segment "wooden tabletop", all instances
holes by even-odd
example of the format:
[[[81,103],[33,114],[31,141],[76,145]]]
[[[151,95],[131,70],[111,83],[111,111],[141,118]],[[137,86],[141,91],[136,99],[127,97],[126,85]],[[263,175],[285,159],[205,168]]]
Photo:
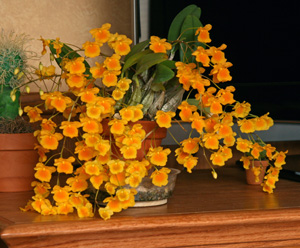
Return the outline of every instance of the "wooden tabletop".
[[[153,207],[131,208],[115,215],[107,222],[98,217],[81,219],[74,214],[66,216],[42,216],[33,212],[20,212],[19,207],[24,207],[33,192],[17,193],[0,193],[0,228],[1,238],[11,247],[28,247],[32,248],[51,247],[102,247],[138,247],[239,247],[296,247],[300,246],[300,183],[283,179],[278,182],[274,194],[263,193],[260,186],[251,186],[246,184],[244,172],[241,168],[225,168],[218,168],[218,180],[213,179],[210,170],[199,170],[192,173],[182,172],[178,177],[174,194],[165,205]]]

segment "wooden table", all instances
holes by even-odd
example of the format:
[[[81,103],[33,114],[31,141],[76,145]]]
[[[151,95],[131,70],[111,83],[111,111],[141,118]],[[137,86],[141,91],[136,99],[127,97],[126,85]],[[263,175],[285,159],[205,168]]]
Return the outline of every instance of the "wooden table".
[[[278,183],[274,194],[263,193],[260,186],[250,186],[245,183],[244,172],[241,168],[218,168],[218,179],[214,181],[209,170],[199,170],[190,174],[183,172],[179,175],[174,195],[170,198],[167,204],[162,206],[142,208],[132,208],[115,215],[109,221],[104,221],[98,217],[93,218],[81,219],[75,215],[61,216],[42,216],[33,212],[22,213],[18,208],[25,205],[32,193],[0,193],[0,224],[1,238],[11,247],[49,248],[72,247],[108,247],[112,248],[117,247],[141,248],[152,247],[228,247],[232,248],[257,247],[300,247],[300,183],[281,179]]]

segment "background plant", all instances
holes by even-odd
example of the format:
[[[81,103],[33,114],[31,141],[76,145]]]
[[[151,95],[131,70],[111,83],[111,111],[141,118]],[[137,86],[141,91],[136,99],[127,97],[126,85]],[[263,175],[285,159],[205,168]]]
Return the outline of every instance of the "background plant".
[[[25,85],[25,74],[28,74],[29,67],[27,63],[29,59],[33,58],[34,54],[26,47],[30,39],[27,35],[23,34],[18,35],[13,32],[5,32],[3,29],[0,34],[0,120],[1,118],[0,127],[0,132],[5,133],[18,132],[16,133],[28,132],[32,131],[31,127],[21,118],[16,118],[20,115],[22,115],[22,110],[20,106],[20,88]]]

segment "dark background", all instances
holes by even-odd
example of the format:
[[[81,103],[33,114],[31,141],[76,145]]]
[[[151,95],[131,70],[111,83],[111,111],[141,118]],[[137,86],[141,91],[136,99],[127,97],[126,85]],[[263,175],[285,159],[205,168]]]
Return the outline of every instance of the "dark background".
[[[213,27],[211,32],[212,45],[217,47],[224,43],[228,46],[225,52],[226,58],[234,65],[229,69],[233,78],[230,84],[236,86],[235,99],[239,101],[246,101],[252,104],[252,113],[260,115],[270,112],[270,116],[275,120],[300,120],[300,72],[299,68],[300,62],[300,0],[273,1],[269,0],[253,1],[180,0],[150,0],[150,35],[155,35],[166,38],[170,24],[177,13],[190,4],[195,4],[203,10],[200,19],[203,25],[210,23]]]

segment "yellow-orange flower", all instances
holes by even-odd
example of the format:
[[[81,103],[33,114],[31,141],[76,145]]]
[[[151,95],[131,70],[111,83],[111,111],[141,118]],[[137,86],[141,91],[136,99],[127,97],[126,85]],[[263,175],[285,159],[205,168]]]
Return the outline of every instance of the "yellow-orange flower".
[[[217,135],[212,133],[206,133],[203,138],[204,144],[204,146],[208,149],[212,149],[214,150],[219,148],[219,140]]]
[[[75,87],[80,88],[86,85],[87,81],[85,75],[81,74],[68,74],[67,83],[69,86],[70,87]]]
[[[172,48],[172,45],[170,43],[166,42],[166,39],[160,39],[159,37],[155,36],[151,36],[150,39],[150,44],[149,48],[155,53],[165,53]]]
[[[199,27],[196,31],[195,35],[198,35],[198,41],[201,42],[206,43],[210,43],[211,41],[210,37],[209,32],[212,28],[211,24],[208,24],[203,27]]]
[[[117,77],[120,73],[120,71],[106,71],[103,73],[103,77],[102,82],[106,87],[109,87],[116,86],[118,81],[118,77]]]
[[[101,28],[97,28],[90,30],[90,32],[92,36],[99,44],[107,42],[109,39],[111,34],[110,34],[109,30],[112,24],[106,23],[102,25]]]
[[[117,86],[118,89],[124,92],[126,92],[129,88],[129,87],[132,82],[132,80],[126,78],[122,78],[118,81]]]
[[[37,107],[33,107],[27,106],[24,108],[24,112],[27,113],[27,114],[29,118],[30,122],[36,122],[42,120],[42,117],[39,115],[43,112]]]
[[[85,171],[88,175],[95,176],[93,175],[97,176],[99,175],[101,170],[102,170],[102,167],[98,161],[96,160],[92,161],[88,161],[84,163],[83,167],[85,168]]]
[[[45,164],[41,163],[37,163],[35,168],[33,169],[36,170],[36,173],[34,174],[35,178],[36,178],[43,182],[50,182],[52,175],[56,170],[55,167],[51,166],[46,166]]]
[[[93,206],[92,204],[88,202],[85,206],[81,206],[77,208],[77,211],[78,217],[83,218],[89,217],[93,217],[94,215],[93,210]]]
[[[156,113],[155,120],[156,118],[156,123],[162,128],[169,128],[171,127],[171,123],[172,119],[176,114],[172,111],[165,112],[161,110],[158,110]]]
[[[72,192],[81,192],[87,189],[88,185],[87,181],[82,177],[78,176],[74,176],[76,177],[71,177],[67,179],[66,183],[71,187]]]
[[[121,160],[117,159],[118,160],[112,160],[108,161],[107,166],[108,164],[109,169],[112,174],[118,174],[124,171],[125,162]]]
[[[113,54],[111,57],[107,57],[104,61],[104,65],[108,70],[113,71],[117,71],[121,70],[121,66],[120,61],[121,56],[117,54]]]
[[[76,160],[75,159],[74,157],[70,157],[66,159],[64,158],[55,159],[54,161],[54,165],[57,166],[57,172],[59,173],[72,174],[73,172],[73,167],[72,163]]]
[[[84,139],[87,146],[91,147],[95,147],[95,146],[99,141],[100,143],[101,137],[98,133],[84,133],[82,136]]]
[[[46,149],[52,150],[56,150],[59,144],[59,140],[60,140],[64,137],[59,133],[51,133],[47,131],[41,131],[40,133],[39,140],[40,144]]]
[[[51,187],[49,183],[45,182],[43,182],[33,181],[31,184],[32,187],[34,187],[34,191],[36,195],[41,195],[43,197],[47,197],[49,194],[50,193],[49,190]]]
[[[198,161],[198,157],[192,156],[190,155],[186,157],[184,161],[183,165],[187,170],[188,173],[191,173],[193,168],[197,165]]]
[[[107,207],[103,208],[104,207],[100,208],[99,209],[99,215],[100,215],[102,219],[106,220],[110,219],[113,214],[113,211]]]
[[[102,78],[104,73],[106,70],[106,68],[105,68],[103,63],[101,63],[95,62],[95,64],[96,66],[90,68],[90,73],[91,71],[92,75],[95,79],[100,78]]]
[[[127,123],[127,121],[126,120],[122,120],[115,119],[111,120],[108,124],[112,126],[111,127],[110,130],[112,134],[119,134],[117,135],[123,134],[125,130],[125,126]]]
[[[179,114],[179,115],[183,121],[191,121],[192,115],[193,117],[193,112],[197,110],[197,107],[193,105],[190,105],[187,101],[183,101],[177,108],[181,110]]]
[[[56,52],[57,57],[59,57],[59,53],[60,54],[62,50],[61,50],[63,46],[63,43],[59,41],[60,39],[58,36],[55,41],[52,42],[53,47],[56,51]]]
[[[95,42],[86,41],[82,46],[84,50],[85,56],[92,58],[96,57],[100,55],[100,48],[99,43]]]
[[[67,62],[65,66],[66,70],[70,72],[68,73],[75,74],[81,74],[85,72],[86,68],[84,63],[84,59],[83,57],[80,57],[76,58]]]
[[[234,107],[233,109],[234,109],[233,113],[232,114],[237,118],[243,118],[247,116],[251,110],[251,105],[248,103],[244,101],[243,103],[237,102]]]
[[[52,192],[51,192],[53,195],[53,199],[58,203],[66,202],[70,199],[69,198],[71,187],[67,186],[63,187],[61,187],[57,185],[56,184],[53,188]]]
[[[165,167],[159,170],[155,170],[151,175],[150,178],[152,179],[152,183],[157,186],[162,187],[160,186],[164,186],[168,184],[168,174],[169,174],[171,170]]]
[[[209,67],[210,59],[206,51],[203,47],[199,46],[197,48],[192,54],[193,55],[196,57],[196,61],[202,63],[203,66],[205,67]]]
[[[79,94],[78,93],[78,97],[79,95],[82,102],[90,103],[95,102],[96,98],[97,100],[97,95],[95,94],[98,94],[99,90],[100,89],[95,87],[93,88],[88,88],[81,90]]]
[[[122,205],[120,200],[115,196],[116,197],[109,197],[103,200],[104,203],[107,203],[106,207],[110,209],[111,211],[116,212],[121,212],[122,208]]]
[[[137,156],[137,148],[134,146],[123,146],[120,150],[121,153],[125,159],[135,159]]]
[[[248,140],[247,139],[237,138],[236,147],[236,149],[244,153],[249,152],[250,152],[251,146],[252,148],[252,143]]]
[[[182,141],[181,140],[182,149],[183,147],[183,152],[190,154],[192,154],[196,153],[199,149],[199,138],[188,138]]]
[[[108,43],[109,46],[114,49],[115,53],[122,56],[123,55],[127,55],[130,51],[130,45],[132,42],[131,38],[130,40],[126,35],[120,35],[116,33],[117,34],[112,35],[109,40]]]
[[[110,152],[111,147],[111,144],[109,140],[101,139],[94,145],[95,150],[98,151],[99,155],[104,156],[109,150]]]
[[[75,154],[79,154],[78,155],[79,160],[89,161],[97,155],[97,151],[92,147],[88,147],[85,143],[80,142],[76,142],[75,145],[76,145],[75,150]]]
[[[253,120],[254,119],[242,119],[237,122],[240,127],[241,132],[246,133],[253,133],[255,130],[255,124]]]
[[[165,166],[167,162],[168,158],[168,156],[171,152],[171,150],[169,148],[163,149],[163,147],[159,146],[160,147],[153,148],[151,147],[148,152],[147,155],[149,158],[150,156],[150,162],[155,165],[160,166]]]
[[[60,129],[64,130],[63,131],[63,135],[66,137],[71,137],[69,138],[78,137],[78,128],[82,126],[82,124],[80,122],[76,121],[71,122],[69,121],[63,121],[61,124]]]
[[[277,167],[281,167],[281,166],[287,162],[285,162],[286,154],[289,151],[284,152],[280,151],[282,152],[277,152],[273,157],[273,159],[275,159],[274,165]]]
[[[123,99],[123,98],[125,94],[125,92],[117,88],[115,88],[112,93],[112,96],[114,100],[118,101],[122,99]]]
[[[83,131],[90,134],[101,133],[102,133],[103,129],[102,124],[99,122],[91,118],[87,117],[84,117],[80,119],[81,124],[82,122],[82,127]]]
[[[71,204],[67,202],[62,202],[64,203],[58,203],[56,209],[58,214],[62,214],[66,215],[73,212],[74,210],[72,204]]]

